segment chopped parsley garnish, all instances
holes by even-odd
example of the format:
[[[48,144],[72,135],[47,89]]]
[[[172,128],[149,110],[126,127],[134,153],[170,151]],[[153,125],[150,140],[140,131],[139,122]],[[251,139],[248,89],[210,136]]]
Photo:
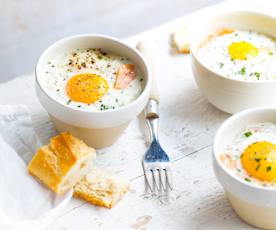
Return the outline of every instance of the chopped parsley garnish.
[[[250,182],[252,181],[248,178],[243,179],[248,182]]]
[[[271,56],[273,55],[273,52],[271,51],[270,50],[268,54]]]
[[[224,63],[220,62],[219,65],[219,66],[221,69],[224,65]]]
[[[249,132],[245,132],[244,135],[246,137],[250,137],[252,134],[252,132],[248,131]]]
[[[246,67],[242,67],[240,71],[238,72],[242,75],[245,75],[246,73]]]
[[[101,104],[100,106],[100,110],[108,110],[109,108],[109,106],[107,105]]]
[[[71,99],[70,98],[67,102],[67,106],[68,105],[71,103]]]
[[[249,74],[251,75],[249,76],[253,76],[254,75],[259,81],[260,75],[260,73],[258,72],[254,72]]]
[[[266,170],[267,172],[271,171],[272,167],[273,166],[267,166]]]
[[[258,164],[256,168],[256,171],[258,171],[261,165],[262,164]]]
[[[258,72],[254,72],[255,77],[259,80],[260,76],[260,73]]]

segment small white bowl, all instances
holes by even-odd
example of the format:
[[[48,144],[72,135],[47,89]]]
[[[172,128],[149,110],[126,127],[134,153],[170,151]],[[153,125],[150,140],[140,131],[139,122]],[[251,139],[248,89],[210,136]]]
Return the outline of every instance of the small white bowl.
[[[191,31],[191,54],[192,68],[197,85],[208,101],[221,110],[231,114],[250,108],[261,106],[276,106],[276,100],[272,100],[276,97],[276,81],[268,81],[248,82],[228,78],[213,71],[197,58],[197,52],[202,41],[214,30],[221,27],[228,27],[236,29],[256,31],[267,35],[276,38],[276,18],[257,13],[249,12],[229,12],[206,20],[202,20],[193,24],[193,28]]]
[[[65,38],[56,42],[44,51],[38,61],[36,68],[36,90],[39,101],[49,114],[55,126],[58,131],[69,131],[80,138],[93,147],[98,148],[108,146],[115,142],[129,123],[132,120],[143,110],[148,100],[151,84],[151,76],[147,64],[141,55],[133,48],[127,45],[123,42],[117,39],[103,35],[91,34],[85,34]],[[76,49],[79,48],[102,48],[104,51],[113,53],[130,58],[141,71],[146,81],[143,91],[137,99],[128,105],[113,110],[99,111],[87,111],[75,109],[62,104],[48,95],[41,85],[40,80],[44,75],[43,66],[50,59],[60,54]]]
[[[276,188],[268,187],[263,187],[249,183],[235,175],[234,175],[227,170],[218,157],[225,151],[225,146],[231,144],[236,135],[240,132],[243,127],[254,124],[266,122],[276,123],[276,108],[256,108],[254,109],[250,109],[236,114],[225,121],[218,130],[215,137],[213,148],[213,164],[216,177],[225,190],[227,196],[233,208],[240,217],[248,223],[259,228],[270,229],[276,229]]]

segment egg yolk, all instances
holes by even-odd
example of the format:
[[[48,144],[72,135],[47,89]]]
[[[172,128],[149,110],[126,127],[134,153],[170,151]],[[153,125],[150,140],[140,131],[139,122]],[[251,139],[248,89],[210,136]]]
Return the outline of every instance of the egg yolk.
[[[265,181],[272,182],[276,180],[276,145],[269,142],[263,141],[261,142],[256,142],[248,146],[245,150],[241,156],[241,162],[244,168],[249,174],[251,176],[262,181]]]
[[[238,41],[240,42],[235,42],[231,43],[228,48],[228,52],[231,58],[231,59],[236,60],[236,59],[241,60],[245,60],[250,57],[256,57],[258,54],[258,48],[251,44],[245,41]]]
[[[71,100],[79,102],[87,103],[87,104],[96,102],[98,100],[104,96],[108,89],[108,84],[106,80],[100,76],[95,74],[87,73],[83,73],[85,74],[79,74],[74,76],[67,82],[66,89],[67,94]]]

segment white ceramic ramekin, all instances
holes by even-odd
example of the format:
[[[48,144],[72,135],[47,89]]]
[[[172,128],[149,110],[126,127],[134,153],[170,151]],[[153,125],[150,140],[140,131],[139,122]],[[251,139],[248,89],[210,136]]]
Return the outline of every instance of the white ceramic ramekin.
[[[204,61],[200,61],[197,57],[197,52],[200,45],[208,35],[217,28],[224,27],[228,27],[236,29],[251,30],[259,32],[276,38],[276,18],[257,13],[249,12],[231,12],[223,14],[193,23],[193,27],[191,30],[191,54],[192,68],[197,85],[208,101],[221,110],[231,114],[250,108],[261,106],[276,106],[276,100],[272,100],[272,98],[276,98],[276,81],[269,81],[247,82],[240,80],[236,80],[228,78],[216,73],[204,65]]]
[[[39,101],[49,114],[55,126],[58,131],[69,131],[83,140],[90,145],[96,148],[100,148],[110,145],[115,142],[129,123],[132,120],[143,110],[148,100],[151,84],[151,76],[146,63],[142,56],[134,49],[127,45],[123,42],[114,38],[102,35],[90,34],[85,34],[65,38],[58,41],[45,50],[39,59],[36,68],[36,90]],[[71,108],[58,102],[48,95],[46,91],[41,87],[40,80],[44,73],[43,70],[43,66],[50,59],[55,56],[78,48],[102,48],[104,51],[113,53],[130,58],[141,71],[146,81],[143,91],[139,97],[133,102],[127,105],[117,109],[104,111],[98,111],[94,112]]]
[[[234,138],[245,126],[265,122],[269,122],[276,123],[276,108],[265,108],[261,107],[261,108],[250,109],[236,114],[225,121],[218,130],[214,140],[213,151],[213,164],[216,177],[225,190],[227,196],[233,208],[240,217],[248,223],[254,226],[265,229],[276,229],[276,188],[258,186],[249,183],[228,171],[222,163],[219,157],[225,150],[225,146],[231,144]]]

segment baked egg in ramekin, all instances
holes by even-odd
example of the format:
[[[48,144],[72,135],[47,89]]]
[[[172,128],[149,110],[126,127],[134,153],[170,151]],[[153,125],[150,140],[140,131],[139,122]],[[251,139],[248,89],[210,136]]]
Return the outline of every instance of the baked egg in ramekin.
[[[276,229],[276,108],[255,108],[238,113],[226,120],[221,126],[216,134],[213,147],[213,163],[215,174],[218,180],[223,187],[230,202],[233,208],[240,217],[248,223],[259,228],[270,229]]]
[[[50,116],[55,126],[58,131],[69,131],[76,136],[82,139],[87,143],[96,148],[104,147],[114,143],[129,123],[132,120],[142,111],[148,101],[151,82],[149,71],[146,63],[142,57],[137,51],[118,39],[102,35],[86,34],[65,38],[55,43],[45,50],[39,59],[36,68],[36,88],[38,99]]]
[[[192,68],[197,85],[208,101],[218,108],[228,113],[235,113],[250,108],[261,106],[276,106],[276,101],[271,99],[276,97],[276,71],[275,67],[276,63],[276,19],[267,15],[251,12],[230,12],[211,17],[203,21],[195,22],[191,31],[191,50]]]

